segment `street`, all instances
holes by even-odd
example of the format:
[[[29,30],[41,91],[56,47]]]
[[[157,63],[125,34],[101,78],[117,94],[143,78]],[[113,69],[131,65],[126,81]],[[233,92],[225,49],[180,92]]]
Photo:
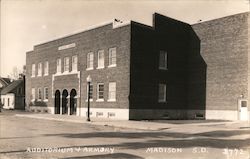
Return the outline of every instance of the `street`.
[[[250,130],[249,123],[219,123],[221,122],[209,123],[202,121],[185,123],[177,121],[174,127],[169,127],[165,129],[156,131],[150,130],[143,130],[96,125],[85,123],[76,123],[19,117],[14,114],[23,112],[7,111],[0,113],[0,159],[19,158],[76,158],[139,158],[146,158],[150,159],[157,158],[166,158],[177,159],[182,158],[197,159],[195,158],[204,159],[224,159],[237,159],[249,159],[250,151]]]

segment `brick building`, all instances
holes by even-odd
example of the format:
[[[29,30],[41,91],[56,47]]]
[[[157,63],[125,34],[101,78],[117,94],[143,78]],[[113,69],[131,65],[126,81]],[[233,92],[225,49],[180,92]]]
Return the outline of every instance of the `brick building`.
[[[86,116],[87,106],[87,83],[86,78],[90,75],[92,79],[90,90],[91,108],[91,117],[97,117],[119,119],[192,119],[196,118],[207,119],[230,119],[235,120],[249,118],[247,107],[249,84],[249,45],[248,41],[249,33],[249,13],[244,13],[193,25],[188,24],[156,13],[153,16],[153,27],[132,21],[128,23],[116,24],[119,22],[112,22],[72,35],[35,46],[33,51],[27,52],[26,61],[27,74],[26,91],[26,103],[27,107],[43,105],[50,113]],[[242,115],[242,111],[248,113]]]

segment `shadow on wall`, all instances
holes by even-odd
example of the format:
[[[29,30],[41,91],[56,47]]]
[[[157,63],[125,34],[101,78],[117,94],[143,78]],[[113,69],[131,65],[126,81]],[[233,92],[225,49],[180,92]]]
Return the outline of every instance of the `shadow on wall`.
[[[189,46],[188,67],[188,87],[187,102],[188,110],[191,112],[187,114],[188,118],[200,118],[205,119],[206,101],[206,83],[207,65],[200,53],[200,43],[201,43],[199,38],[192,28],[190,28],[190,42]]]

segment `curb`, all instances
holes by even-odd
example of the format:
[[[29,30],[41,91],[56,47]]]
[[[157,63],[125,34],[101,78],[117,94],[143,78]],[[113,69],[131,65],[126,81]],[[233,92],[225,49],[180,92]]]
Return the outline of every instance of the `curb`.
[[[162,127],[158,128],[160,127],[155,128],[153,127],[143,127],[139,126],[144,124],[142,123],[144,122],[138,123],[141,125],[132,125],[134,124],[130,125],[122,124],[122,122],[116,121],[92,121],[88,122],[83,120],[76,120],[66,119],[58,118],[48,117],[44,116],[44,117],[39,116],[31,115],[15,114],[15,116],[19,117],[23,117],[37,119],[49,120],[56,121],[62,121],[75,123],[88,124],[103,126],[106,126],[120,128],[134,129],[141,130],[148,130],[153,131],[165,129],[169,129],[165,127],[167,126],[166,125]],[[138,122],[140,121],[135,121]]]

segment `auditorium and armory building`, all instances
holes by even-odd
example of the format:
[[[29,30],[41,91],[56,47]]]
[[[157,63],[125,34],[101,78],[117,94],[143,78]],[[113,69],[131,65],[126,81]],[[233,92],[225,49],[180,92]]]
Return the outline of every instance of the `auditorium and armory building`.
[[[152,26],[147,25],[132,21],[124,22],[115,21],[97,26],[75,34],[34,46],[33,51],[27,52],[26,59],[27,74],[26,79],[26,109],[36,108],[43,108],[53,114],[87,116],[88,90],[90,101],[90,117],[130,120],[135,119],[217,119],[240,120],[249,120],[250,76],[250,49],[249,45],[250,29],[250,18],[248,12],[191,25],[156,13],[153,16]],[[92,79],[89,88],[86,80],[88,76]]]

